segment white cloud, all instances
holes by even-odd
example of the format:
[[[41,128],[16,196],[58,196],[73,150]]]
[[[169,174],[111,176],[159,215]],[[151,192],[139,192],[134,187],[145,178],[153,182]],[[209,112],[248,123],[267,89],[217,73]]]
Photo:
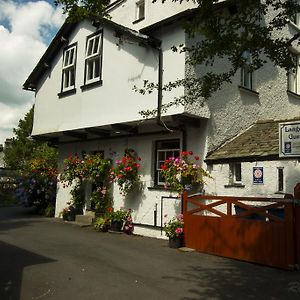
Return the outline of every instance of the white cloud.
[[[53,36],[64,21],[64,17],[60,8],[53,7],[47,1],[39,1],[35,2],[27,1],[22,3],[9,0],[0,0],[0,98],[0,143],[3,143],[9,131],[17,125],[19,119],[22,118],[32,105],[34,97],[33,93],[27,92],[22,90],[22,86],[28,76],[46,49],[49,42],[49,37]]]

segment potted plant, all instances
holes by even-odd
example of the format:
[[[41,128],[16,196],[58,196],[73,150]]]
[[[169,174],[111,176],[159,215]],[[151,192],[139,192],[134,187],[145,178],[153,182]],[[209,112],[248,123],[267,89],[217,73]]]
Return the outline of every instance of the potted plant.
[[[197,162],[200,156],[194,155],[192,151],[182,151],[179,157],[171,157],[165,160],[163,165],[161,165],[162,174],[165,180],[165,187],[177,192],[180,194],[184,191],[196,186],[200,187],[204,184],[203,176],[210,176],[204,169],[203,170]]]
[[[76,212],[75,208],[71,205],[68,206],[63,209],[63,211],[59,214],[62,216],[63,220],[68,221],[74,221],[75,219]]]
[[[184,225],[183,216],[184,215],[180,214],[175,217],[174,216],[171,220],[164,224],[164,230],[166,234],[167,237],[169,237],[169,247],[172,248],[178,248],[182,247],[183,243],[184,231]]]
[[[110,229],[113,231],[121,232],[122,230],[123,225],[126,220],[128,216],[129,212],[124,210],[121,208],[118,210],[114,211],[112,207],[108,208],[108,217],[111,223],[111,225]]]

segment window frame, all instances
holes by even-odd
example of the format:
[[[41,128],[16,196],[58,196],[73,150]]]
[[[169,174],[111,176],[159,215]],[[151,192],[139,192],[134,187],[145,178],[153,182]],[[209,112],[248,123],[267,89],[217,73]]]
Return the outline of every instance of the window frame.
[[[243,56],[243,57],[245,60],[243,65],[241,68],[241,79],[240,83],[241,87],[252,90],[254,90],[253,77],[253,71],[251,71],[249,65],[251,64],[252,58],[252,53],[249,51],[244,51]]]
[[[238,184],[238,185],[242,184],[242,163],[240,162],[234,162],[229,164],[229,183],[232,184]],[[238,166],[239,170],[238,174],[237,173],[237,168]],[[237,175],[238,175],[238,179],[237,176]]]
[[[163,159],[167,159],[166,154],[167,156],[166,152],[178,152],[178,157],[179,157],[181,150],[181,143],[180,138],[176,139],[167,139],[159,140],[155,141],[155,150],[154,169],[154,185],[157,186],[164,186],[165,182],[164,181],[160,181],[160,175],[161,169],[160,167],[163,161],[163,160],[160,159],[159,153],[161,153],[165,152],[165,158]],[[161,143],[178,143],[178,148],[174,147],[163,148],[159,147],[160,142]]]
[[[62,70],[61,92],[62,93],[68,92],[74,90],[75,90],[76,82],[76,73],[77,53],[77,43],[74,43],[70,45],[63,49],[63,53]],[[67,53],[71,51],[74,50],[73,55],[73,62],[66,64],[67,54]],[[65,86],[66,78],[66,74],[70,74],[68,76],[68,80],[70,84],[71,85]],[[74,77],[74,84],[71,84],[72,80],[70,75],[72,71],[73,69]],[[68,61],[69,59],[70,55],[69,57],[68,55]]]
[[[277,170],[277,192],[284,192],[284,167],[278,167]]]
[[[296,53],[292,52],[291,54],[295,59],[296,63],[295,64],[296,66],[294,70],[290,70],[288,71],[287,80],[287,91],[295,94],[299,94],[299,58],[300,58],[298,53]]]
[[[103,50],[103,31],[102,29],[86,37],[85,59],[84,84],[84,86],[102,82],[102,72]],[[93,71],[92,69],[93,77],[90,79],[88,79],[90,62],[92,62],[93,66]],[[97,38],[99,35],[98,47],[97,51],[93,53],[94,46],[95,46],[94,42]],[[95,76],[97,60],[99,60],[99,76]],[[90,43],[92,43],[92,53],[88,52],[90,48]]]
[[[136,2],[135,18],[135,22],[141,21],[141,20],[145,19],[145,0],[140,0]]]

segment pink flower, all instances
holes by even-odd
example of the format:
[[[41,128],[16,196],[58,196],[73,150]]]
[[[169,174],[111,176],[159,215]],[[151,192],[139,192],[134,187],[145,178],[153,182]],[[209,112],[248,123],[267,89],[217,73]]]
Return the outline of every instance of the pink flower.
[[[175,232],[177,236],[178,235],[183,234],[183,228],[176,228]]]

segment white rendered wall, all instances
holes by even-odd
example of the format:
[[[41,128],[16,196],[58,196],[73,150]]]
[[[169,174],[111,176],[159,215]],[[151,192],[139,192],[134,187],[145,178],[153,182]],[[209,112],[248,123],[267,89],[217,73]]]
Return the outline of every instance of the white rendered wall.
[[[183,1],[180,5],[179,1],[175,2],[171,1],[166,1],[163,5],[161,0],[159,0],[155,3],[152,3],[152,0],[145,0],[145,19],[137,23],[133,24],[136,19],[136,2],[139,1],[131,0],[124,0],[122,4],[118,6],[114,9],[109,12],[114,22],[122,24],[127,27],[132,28],[136,30],[146,27],[160,21],[184,11],[188,9],[194,8],[197,6],[191,1]]]
[[[229,175],[229,164],[219,164],[213,165],[213,170],[210,172],[213,179],[209,180],[209,183],[206,187],[206,192],[210,194],[219,195],[245,196],[278,197],[283,197],[283,193],[293,194],[295,185],[300,181],[300,163],[296,160],[279,160],[275,161],[247,162],[242,162],[242,180],[241,184],[245,187],[225,187],[230,186]],[[264,180],[263,184],[253,184],[253,167],[263,167],[263,174]],[[284,180],[284,190],[279,193],[278,190],[278,168],[283,168]]]
[[[154,135],[143,137],[121,138],[117,140],[103,140],[80,143],[73,143],[61,145],[59,149],[60,156],[59,159],[60,169],[62,168],[63,160],[71,154],[76,154],[81,155],[82,151],[88,153],[94,151],[104,150],[105,158],[110,158],[114,161],[122,156],[125,148],[133,148],[141,158],[141,167],[139,171],[141,184],[140,188],[135,190],[126,197],[122,196],[119,192],[118,186],[114,184],[113,189],[114,208],[118,209],[121,207],[133,209],[133,218],[135,223],[154,226],[154,211],[157,207],[157,226],[161,226],[161,216],[163,224],[177,214],[181,212],[181,203],[180,198],[175,199],[171,198],[161,199],[162,196],[169,197],[177,197],[178,193],[172,193],[166,190],[152,189],[154,182],[154,168],[155,146],[155,141],[168,139],[181,138],[180,132],[168,135]],[[58,216],[60,211],[65,207],[67,202],[71,200],[69,192],[70,188],[64,188],[60,185],[58,191],[56,209],[56,216]],[[198,150],[198,141],[194,140],[192,134],[188,139],[189,148],[195,152]],[[161,215],[161,208],[163,208],[163,215]],[[141,228],[138,233],[142,234]]]
[[[138,42],[125,38],[119,39],[114,36],[114,32],[108,28],[104,27],[103,58],[102,77],[103,85],[83,91],[79,88],[84,82],[84,55],[87,36],[97,30],[87,22],[84,22],[82,26],[75,29],[69,40],[69,44],[77,43],[76,86],[76,94],[60,98],[56,95],[61,91],[62,61],[62,50],[52,63],[50,72],[43,78],[37,91],[35,109],[33,135],[96,126],[139,120],[142,118],[138,111],[157,108],[157,92],[147,95],[142,95],[133,91],[133,86],[142,87],[145,79],[157,83],[158,77],[158,52],[154,48],[139,46]],[[170,49],[173,39],[177,44],[184,40],[183,31],[175,28],[171,33],[161,33],[160,36],[163,40],[164,62],[164,80],[172,80],[184,73],[184,55],[176,56]],[[183,112],[183,107],[177,107],[167,114],[179,113]],[[171,98],[182,94],[184,89],[178,89],[173,93]]]

